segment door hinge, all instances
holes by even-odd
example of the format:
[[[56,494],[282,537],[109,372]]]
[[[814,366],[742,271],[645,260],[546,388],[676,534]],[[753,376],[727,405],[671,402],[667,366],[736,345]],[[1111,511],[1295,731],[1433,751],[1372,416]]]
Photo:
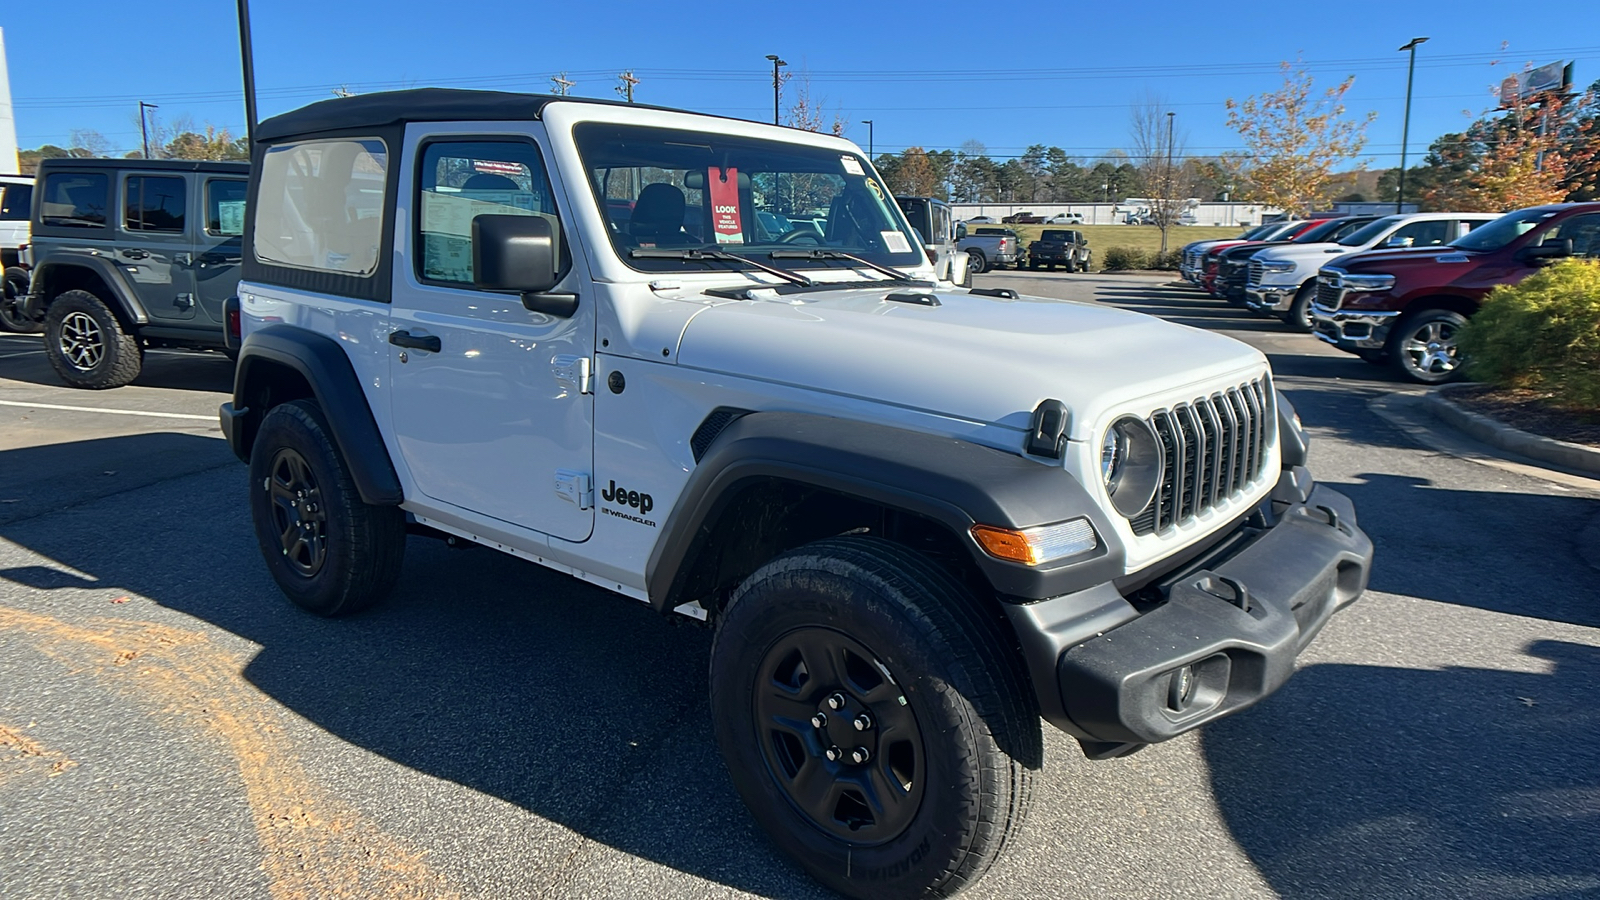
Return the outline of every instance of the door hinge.
[[[591,394],[591,360],[588,356],[558,355],[552,361],[555,378],[562,387],[579,394]]]
[[[557,495],[575,504],[580,510],[591,509],[593,502],[593,492],[589,473],[563,469],[558,469],[555,474],[555,488]]]

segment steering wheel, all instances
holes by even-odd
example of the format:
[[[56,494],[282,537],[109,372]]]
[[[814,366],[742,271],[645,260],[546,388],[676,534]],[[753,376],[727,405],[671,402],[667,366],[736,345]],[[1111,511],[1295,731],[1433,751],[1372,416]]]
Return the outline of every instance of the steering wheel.
[[[811,229],[797,228],[777,238],[777,242],[785,244],[794,243],[804,240],[809,240],[818,246],[823,245],[823,239],[818,233]]]

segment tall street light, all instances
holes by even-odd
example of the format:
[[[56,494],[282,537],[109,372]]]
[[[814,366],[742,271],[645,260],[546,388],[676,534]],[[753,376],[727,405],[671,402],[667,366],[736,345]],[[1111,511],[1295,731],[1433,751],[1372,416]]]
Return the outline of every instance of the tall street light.
[[[257,123],[256,92],[250,17],[248,0],[237,0],[237,13],[239,29],[246,118],[246,133],[247,141],[253,148],[253,135]]]
[[[869,160],[874,159],[874,120],[861,120],[861,123],[869,125]]]
[[[141,122],[141,131],[143,151],[143,158],[147,160],[151,158],[148,132],[146,124],[146,109],[155,109],[159,108],[156,104],[152,104],[141,101],[138,103]]]
[[[768,54],[765,58],[772,62],[773,72],[773,124],[779,124],[779,99],[781,82],[779,72],[780,67],[789,65],[776,55]]]
[[[1429,37],[1416,37],[1398,49],[1402,51],[1409,51],[1410,57],[1408,68],[1407,88],[1402,143],[1402,154],[1400,166],[1396,206],[1396,214],[1403,211],[1404,190],[1409,132],[1409,123],[1416,50],[1417,46],[1429,40]]]

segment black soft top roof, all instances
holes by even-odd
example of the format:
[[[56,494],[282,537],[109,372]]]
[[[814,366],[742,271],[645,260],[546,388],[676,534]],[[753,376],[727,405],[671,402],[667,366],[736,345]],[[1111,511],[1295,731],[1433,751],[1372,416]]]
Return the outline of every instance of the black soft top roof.
[[[414,121],[537,120],[546,106],[553,102],[571,102],[653,109],[670,108],[606,100],[538,94],[435,88],[372,93],[321,101],[265,120],[257,126],[254,140],[271,142],[302,135],[379,129]]]
[[[102,169],[164,171],[196,171],[244,175],[248,173],[250,162],[244,161],[158,159],[90,158],[73,158],[64,157],[39,160],[39,172],[41,176],[54,169]]]

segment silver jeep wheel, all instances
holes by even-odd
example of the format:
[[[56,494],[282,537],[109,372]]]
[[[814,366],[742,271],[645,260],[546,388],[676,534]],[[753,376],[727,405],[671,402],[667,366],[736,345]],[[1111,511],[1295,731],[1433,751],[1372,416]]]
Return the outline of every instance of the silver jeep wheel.
[[[87,313],[74,311],[63,319],[58,343],[61,354],[75,369],[87,372],[97,367],[105,354],[105,336],[98,324]]]

